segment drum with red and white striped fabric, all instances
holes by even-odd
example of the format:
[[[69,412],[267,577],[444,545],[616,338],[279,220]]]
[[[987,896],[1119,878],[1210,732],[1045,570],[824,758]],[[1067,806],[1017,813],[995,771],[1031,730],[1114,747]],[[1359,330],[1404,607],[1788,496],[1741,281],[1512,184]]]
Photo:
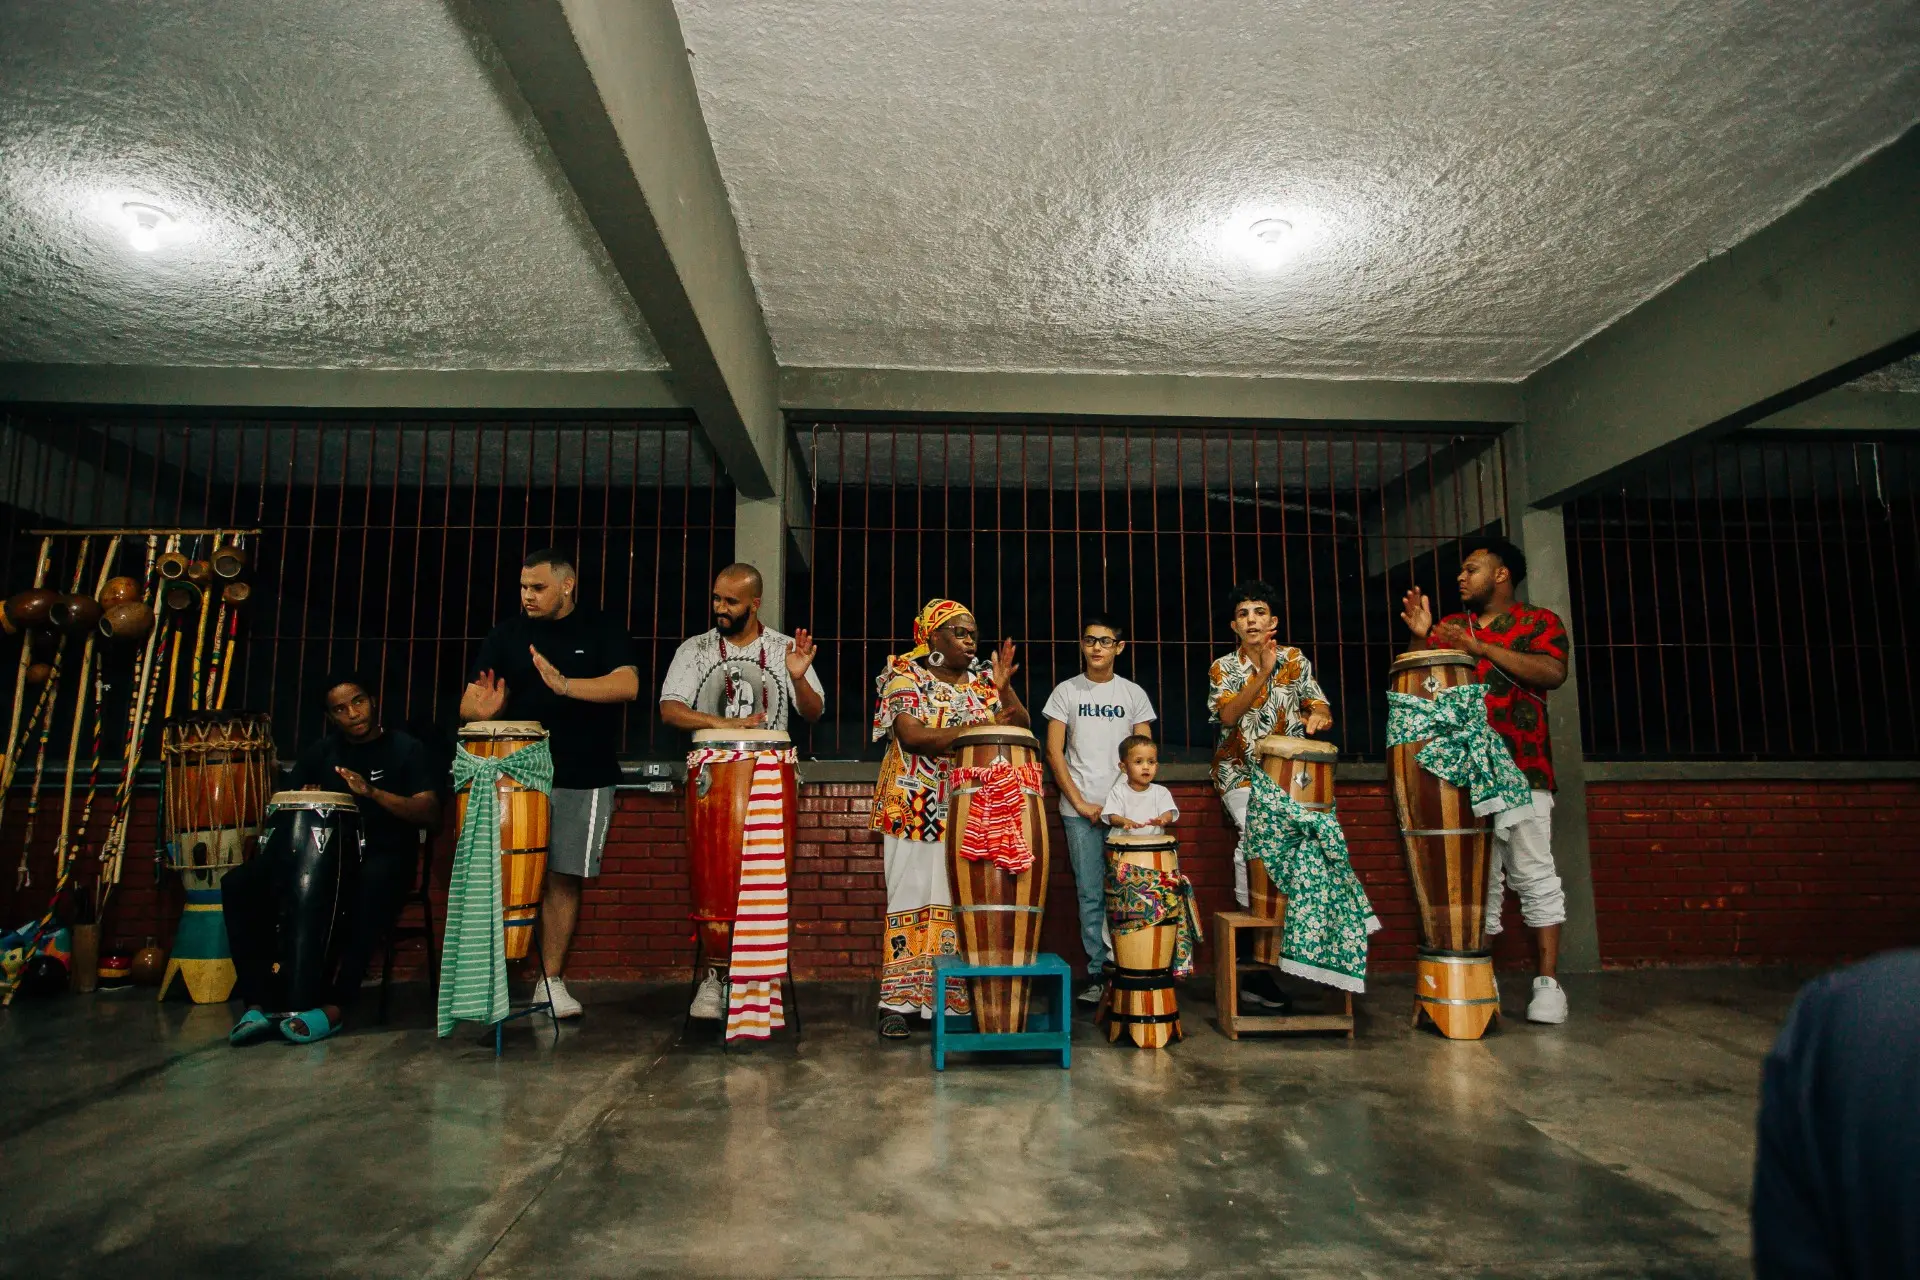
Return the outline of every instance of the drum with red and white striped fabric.
[[[773,730],[724,728],[694,731],[687,783],[687,835],[693,919],[701,931],[704,954],[711,963],[724,965],[731,953],[733,922],[737,919],[744,834],[756,756],[766,754],[790,755],[791,741],[787,733]],[[797,768],[791,759],[779,760],[785,794],[785,843],[790,861],[796,838]],[[707,754],[731,758],[702,760]]]

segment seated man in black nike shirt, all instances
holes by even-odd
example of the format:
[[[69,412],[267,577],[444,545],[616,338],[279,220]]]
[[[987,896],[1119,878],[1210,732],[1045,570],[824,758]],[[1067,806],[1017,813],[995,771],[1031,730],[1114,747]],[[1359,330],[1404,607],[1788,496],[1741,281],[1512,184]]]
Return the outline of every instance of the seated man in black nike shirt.
[[[436,826],[440,807],[436,784],[446,767],[435,768],[422,742],[403,731],[383,729],[370,681],[356,672],[327,676],[324,698],[331,731],[300,754],[289,783],[297,789],[349,792],[356,797],[364,843],[356,900],[341,950],[330,999],[318,1008],[295,1013],[278,1026],[285,1038],[304,1044],[337,1032],[357,995],[375,948],[394,921],[419,871],[419,832]],[[274,1026],[261,1007],[276,957],[273,923],[279,907],[248,872],[262,864],[257,859],[224,877],[222,888],[231,951],[237,973],[237,992],[249,1007],[230,1037],[236,1045],[269,1035]]]

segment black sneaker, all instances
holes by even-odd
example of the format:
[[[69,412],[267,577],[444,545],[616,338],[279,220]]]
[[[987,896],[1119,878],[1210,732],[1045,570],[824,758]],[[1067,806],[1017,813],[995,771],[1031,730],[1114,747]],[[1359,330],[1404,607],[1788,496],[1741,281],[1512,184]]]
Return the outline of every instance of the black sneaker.
[[[1270,974],[1260,973],[1242,981],[1239,994],[1242,1006],[1265,1010],[1274,1014],[1285,1015],[1291,1012],[1292,1006],[1291,1000]]]
[[[1096,1005],[1101,1001],[1106,989],[1106,982],[1101,979],[1093,979],[1076,994],[1076,1001],[1082,1004]]]

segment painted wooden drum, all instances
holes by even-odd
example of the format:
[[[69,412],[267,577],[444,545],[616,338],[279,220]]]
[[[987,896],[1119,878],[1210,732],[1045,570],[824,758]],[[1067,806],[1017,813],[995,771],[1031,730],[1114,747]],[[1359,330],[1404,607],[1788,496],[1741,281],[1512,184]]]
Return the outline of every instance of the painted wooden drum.
[[[1474,816],[1467,792],[1428,773],[1415,762],[1425,739],[1388,748],[1388,763],[1420,926],[1415,1023],[1423,1013],[1449,1038],[1479,1038],[1498,1012],[1498,998],[1483,924],[1490,865],[1491,820]],[[1405,652],[1390,668],[1391,688],[1396,693],[1432,700],[1446,690],[1475,681],[1476,660],[1461,650],[1437,649]]]
[[[518,959],[527,956],[545,880],[550,828],[550,803],[547,794],[522,784],[503,774],[496,782],[497,811],[499,815],[503,920],[507,958]],[[500,758],[547,738],[547,731],[536,721],[475,721],[460,727],[458,744],[474,756]],[[464,829],[468,795],[463,792],[458,798],[458,828]]]
[[[711,962],[725,965],[731,953],[733,923],[737,917],[744,831],[755,761],[748,755],[736,760],[704,762],[693,768],[687,781],[687,833],[692,907],[691,918],[700,928],[704,956]],[[714,751],[757,753],[784,751],[792,745],[785,731],[731,728],[698,730],[692,734],[693,752]],[[785,761],[780,764],[785,795],[785,842],[790,861],[797,836],[797,777],[794,762]]]
[[[244,861],[262,826],[272,785],[275,750],[269,718],[259,714],[204,712],[167,720],[162,731],[161,758],[165,807],[166,858],[169,866],[180,872],[187,890],[211,890],[228,870]]]
[[[964,954],[974,964],[1005,965],[1031,963],[1037,955],[1049,872],[1048,833],[1037,782],[1021,799],[1016,823],[1033,857],[1032,865],[1015,875],[990,860],[962,857],[969,827],[983,820],[986,807],[979,802],[984,786],[957,782],[951,793],[947,832],[949,865]],[[1039,743],[1032,733],[1016,727],[985,725],[960,731],[951,749],[956,770],[990,769],[1000,764],[1028,774],[1038,767]],[[1030,984],[1026,978],[970,979],[969,983],[977,1027],[983,1033],[1017,1032],[1026,1029]]]
[[[297,1013],[324,1003],[332,969],[348,928],[364,851],[359,807],[351,793],[317,791],[283,791],[270,796],[257,862],[248,875],[264,872],[270,880],[273,909],[274,958],[268,1003],[271,1011]]]
[[[1257,742],[1255,752],[1265,773],[1303,807],[1318,812],[1331,812],[1335,809],[1334,768],[1339,751],[1335,744],[1298,737],[1274,735]],[[1262,862],[1248,860],[1249,913],[1277,920],[1284,920],[1285,900],[1274,886]],[[1262,964],[1279,965],[1281,932],[1277,929],[1256,932],[1252,946],[1253,958]]]
[[[1179,1017],[1172,969],[1178,933],[1175,920],[1124,933],[1112,931],[1115,970],[1111,982],[1108,1031],[1110,1043],[1129,1033],[1137,1046],[1157,1049],[1185,1036]],[[1178,843],[1174,835],[1139,835],[1116,833],[1108,836],[1106,848],[1109,866],[1134,865],[1173,875],[1178,875]]]

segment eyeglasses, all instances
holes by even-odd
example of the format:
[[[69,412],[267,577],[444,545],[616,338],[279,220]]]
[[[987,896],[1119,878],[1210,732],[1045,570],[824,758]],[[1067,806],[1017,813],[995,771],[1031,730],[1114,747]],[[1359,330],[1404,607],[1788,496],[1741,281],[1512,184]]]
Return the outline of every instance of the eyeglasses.
[[[1109,636],[1086,636],[1081,639],[1083,647],[1095,650],[1115,649],[1119,643],[1118,638]]]

